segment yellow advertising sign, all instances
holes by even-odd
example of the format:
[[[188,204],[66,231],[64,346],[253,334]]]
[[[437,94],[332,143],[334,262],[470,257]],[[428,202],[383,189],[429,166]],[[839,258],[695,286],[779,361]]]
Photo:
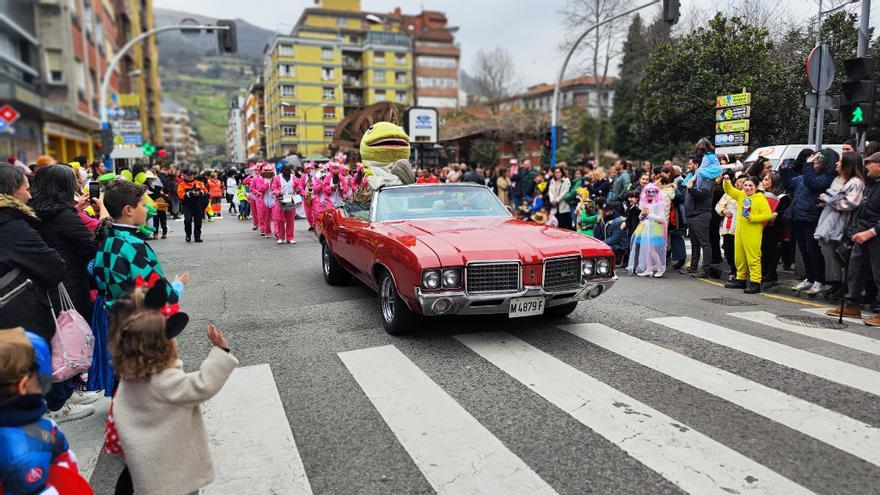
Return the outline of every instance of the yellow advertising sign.
[[[723,108],[744,105],[751,105],[751,93],[745,92],[743,93],[733,94],[718,96],[716,99],[716,108]]]
[[[118,94],[119,107],[136,107],[140,105],[139,95],[135,93],[131,94]]]
[[[741,120],[735,120],[720,122],[716,122],[716,133],[731,133],[748,131],[750,127],[748,119],[743,119]]]

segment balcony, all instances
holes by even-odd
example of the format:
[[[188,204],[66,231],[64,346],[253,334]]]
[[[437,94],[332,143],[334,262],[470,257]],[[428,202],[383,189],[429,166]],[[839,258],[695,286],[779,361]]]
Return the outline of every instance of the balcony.
[[[363,64],[359,60],[343,57],[342,64],[343,69],[348,70],[363,70]]]
[[[361,79],[348,77],[344,77],[342,82],[344,87],[359,88],[363,88],[363,83]]]
[[[346,95],[344,98],[344,106],[349,107],[360,107],[364,105],[364,101],[363,98],[355,97]]]

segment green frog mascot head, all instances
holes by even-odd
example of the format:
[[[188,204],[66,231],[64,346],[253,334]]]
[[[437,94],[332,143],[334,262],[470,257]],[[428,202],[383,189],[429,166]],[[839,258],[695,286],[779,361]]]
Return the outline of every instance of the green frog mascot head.
[[[383,185],[411,184],[415,182],[415,176],[409,161],[410,151],[410,138],[401,127],[389,122],[378,122],[370,126],[362,138],[359,147],[362,160],[370,170],[367,180],[374,190]]]

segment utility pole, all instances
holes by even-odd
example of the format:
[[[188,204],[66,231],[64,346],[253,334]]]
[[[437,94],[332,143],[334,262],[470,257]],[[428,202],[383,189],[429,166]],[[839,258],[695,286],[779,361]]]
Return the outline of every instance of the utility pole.
[[[861,0],[861,7],[859,28],[857,50],[857,57],[864,57],[867,55],[870,11],[870,0]],[[866,141],[866,133],[862,131],[858,131],[857,138],[857,149],[860,155],[864,157]]]
[[[603,20],[589,27],[573,44],[569,50],[559,71],[553,94],[551,113],[551,138],[550,161],[551,167],[556,165],[556,158],[559,102],[560,88],[567,66],[572,56],[579,45],[591,32],[604,25],[643,9],[661,2],[661,0],[651,0],[649,2],[619,14]],[[674,24],[678,21],[680,5],[680,0],[663,0],[663,17],[669,24]],[[597,155],[596,160],[600,159]]]
[[[816,122],[817,108],[810,108],[809,124],[808,129],[808,140],[807,144],[815,144],[815,136],[814,131]],[[818,10],[816,24],[816,35],[815,46],[818,47],[821,43],[821,32],[823,9],[823,0],[818,0]]]

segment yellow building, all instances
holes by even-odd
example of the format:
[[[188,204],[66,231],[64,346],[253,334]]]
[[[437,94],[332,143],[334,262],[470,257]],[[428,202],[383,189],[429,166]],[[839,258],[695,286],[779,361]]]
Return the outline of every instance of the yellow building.
[[[122,77],[121,92],[138,94],[140,102],[140,114],[143,139],[158,146],[163,145],[162,126],[161,92],[159,74],[159,57],[157,39],[153,36],[133,46],[120,63]],[[155,27],[154,22],[152,0],[117,0],[117,12],[121,17],[119,46],[138,35]]]
[[[410,37],[402,31],[400,19],[360,11],[360,0],[318,0],[316,8],[306,8],[289,36],[277,36],[267,45],[264,61],[267,156],[273,159],[295,153],[306,156],[312,153],[325,153],[339,122],[347,115],[377,102],[391,101],[406,105],[412,105],[412,46]]]

